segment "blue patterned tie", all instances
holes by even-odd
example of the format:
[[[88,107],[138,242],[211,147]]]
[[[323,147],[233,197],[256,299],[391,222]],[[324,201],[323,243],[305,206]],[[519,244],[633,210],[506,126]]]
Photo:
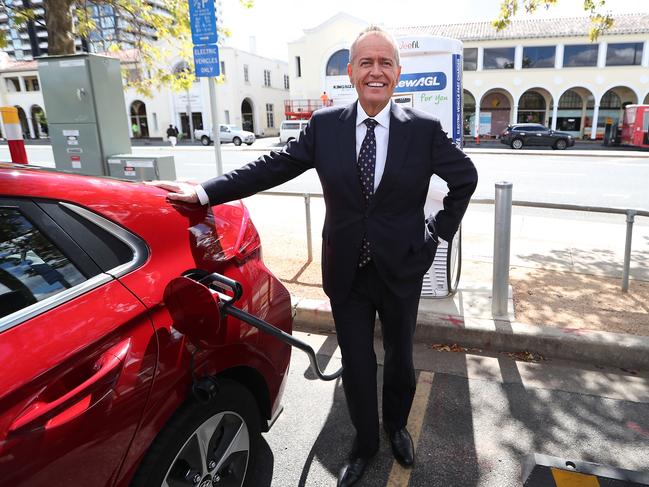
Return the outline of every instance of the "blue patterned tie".
[[[361,145],[357,163],[358,172],[366,208],[367,208],[374,193],[374,186],[376,155],[376,139],[374,129],[378,123],[375,119],[367,118],[364,122],[367,127],[366,135]],[[370,245],[365,234],[364,234],[361,248],[358,266],[363,267],[371,260]]]

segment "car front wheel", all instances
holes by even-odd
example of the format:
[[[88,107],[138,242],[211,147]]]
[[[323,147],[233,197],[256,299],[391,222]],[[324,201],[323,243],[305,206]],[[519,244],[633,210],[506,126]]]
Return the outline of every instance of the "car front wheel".
[[[254,142],[247,142],[246,145],[251,146],[253,143]]]
[[[240,146],[242,142],[240,138],[238,137],[234,137],[233,140],[234,145],[236,146]]]
[[[559,150],[563,150],[566,149],[567,145],[567,143],[565,139],[558,139],[555,144],[555,148]]]
[[[201,140],[202,145],[206,146],[210,145],[211,142],[209,137],[207,136],[203,136],[202,135]]]
[[[232,380],[219,381],[219,391],[217,396],[204,403],[191,399],[175,414],[153,443],[131,485],[138,487],[188,485],[222,485],[241,487],[252,485],[251,473],[254,469],[255,454],[260,435],[260,418],[256,400],[246,388]]]
[[[514,139],[511,143],[511,147],[514,149],[521,149],[523,146],[523,141],[520,139]]]

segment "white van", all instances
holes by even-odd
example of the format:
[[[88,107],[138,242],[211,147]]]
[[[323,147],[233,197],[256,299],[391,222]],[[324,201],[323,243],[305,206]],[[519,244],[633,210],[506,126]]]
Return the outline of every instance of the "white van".
[[[279,139],[280,143],[285,144],[292,140],[298,140],[301,132],[305,128],[308,123],[308,120],[286,120],[281,123]]]

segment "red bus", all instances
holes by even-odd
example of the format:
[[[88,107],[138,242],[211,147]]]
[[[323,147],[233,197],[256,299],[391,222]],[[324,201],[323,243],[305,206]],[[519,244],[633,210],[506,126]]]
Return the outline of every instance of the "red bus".
[[[623,120],[621,132],[621,138],[620,143],[623,145],[629,145],[638,147],[649,148],[649,105],[627,105],[624,110]]]

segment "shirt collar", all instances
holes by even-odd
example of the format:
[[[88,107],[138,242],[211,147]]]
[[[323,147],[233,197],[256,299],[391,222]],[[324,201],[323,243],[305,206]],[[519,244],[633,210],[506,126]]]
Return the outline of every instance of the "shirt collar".
[[[368,118],[372,118],[378,122],[378,124],[385,128],[389,128],[391,101],[374,117],[369,117],[361,106],[360,101],[357,101],[357,111],[356,126],[360,125]]]

